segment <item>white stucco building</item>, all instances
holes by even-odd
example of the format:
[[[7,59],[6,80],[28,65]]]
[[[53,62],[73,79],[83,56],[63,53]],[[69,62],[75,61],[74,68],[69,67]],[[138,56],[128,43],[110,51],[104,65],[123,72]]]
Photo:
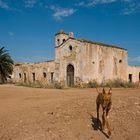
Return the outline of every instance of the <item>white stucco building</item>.
[[[115,46],[83,39],[79,39],[75,38],[73,32],[67,33],[63,31],[61,31],[55,34],[55,59],[50,61],[45,62],[29,63],[22,62],[20,63],[16,63],[14,67],[14,82],[27,82],[25,83],[42,82],[48,84],[53,84],[54,82],[58,82],[66,86],[72,86],[76,84],[81,82],[86,83],[90,81],[95,80],[100,83],[110,80],[120,79],[123,81],[136,82],[140,81],[140,66],[128,66],[128,53],[126,49]]]

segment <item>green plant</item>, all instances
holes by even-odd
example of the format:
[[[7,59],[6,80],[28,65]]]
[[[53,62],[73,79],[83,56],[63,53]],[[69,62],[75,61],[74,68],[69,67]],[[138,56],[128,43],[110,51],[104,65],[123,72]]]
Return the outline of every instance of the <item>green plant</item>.
[[[94,81],[90,81],[87,83],[87,87],[90,88],[94,88],[99,86],[100,85],[96,82],[98,81],[92,80]]]
[[[5,51],[5,47],[1,47],[0,50],[0,83],[5,83],[7,80],[7,76],[8,78],[11,73],[12,75],[13,67],[13,63],[14,63],[10,55],[6,49]]]
[[[62,83],[56,82],[54,84],[54,88],[58,89],[62,89],[64,87],[60,84]]]

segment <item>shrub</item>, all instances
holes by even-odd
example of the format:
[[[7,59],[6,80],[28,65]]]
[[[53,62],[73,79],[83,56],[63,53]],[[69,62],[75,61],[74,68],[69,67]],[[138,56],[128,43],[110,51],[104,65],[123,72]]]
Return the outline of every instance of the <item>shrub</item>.
[[[54,88],[58,89],[62,89],[64,87],[60,84],[62,83],[56,82],[54,84]]]
[[[92,80],[94,81],[90,81],[87,83],[87,87],[90,88],[94,88],[99,86],[100,85],[96,82],[98,81]]]

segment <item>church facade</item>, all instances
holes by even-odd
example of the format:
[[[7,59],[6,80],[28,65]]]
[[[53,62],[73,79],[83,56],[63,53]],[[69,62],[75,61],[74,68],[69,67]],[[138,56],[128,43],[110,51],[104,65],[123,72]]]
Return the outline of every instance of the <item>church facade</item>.
[[[102,43],[98,42],[95,42],[83,39],[79,39],[75,38],[73,32],[65,33],[63,30],[55,34],[55,58],[56,59],[44,62],[28,63],[21,62],[14,65],[13,79],[15,83],[36,83],[38,82],[50,85],[56,83],[60,83],[65,86],[69,86],[71,87],[78,84],[83,83],[87,83],[94,80],[99,83],[103,83],[109,80],[114,81],[112,80],[120,79],[123,81],[136,82],[140,81],[140,66],[128,66],[128,53],[126,49],[115,46]]]

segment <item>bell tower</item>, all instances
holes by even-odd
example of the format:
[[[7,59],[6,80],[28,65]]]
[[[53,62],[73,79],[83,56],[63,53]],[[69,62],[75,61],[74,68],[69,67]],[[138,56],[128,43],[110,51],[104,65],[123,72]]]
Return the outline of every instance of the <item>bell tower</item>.
[[[59,32],[55,34],[55,46],[58,47],[59,46],[66,41],[67,38],[68,40],[69,35],[62,30],[59,31]]]

